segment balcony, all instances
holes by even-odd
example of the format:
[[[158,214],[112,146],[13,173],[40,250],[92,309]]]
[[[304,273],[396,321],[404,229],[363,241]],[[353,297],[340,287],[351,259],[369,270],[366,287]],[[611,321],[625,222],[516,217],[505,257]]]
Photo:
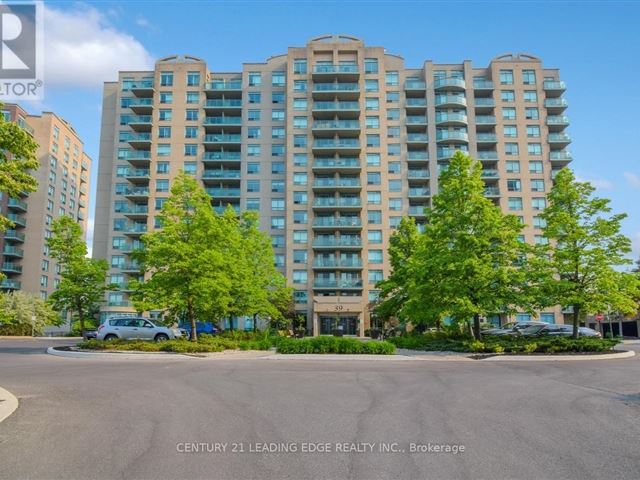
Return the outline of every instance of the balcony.
[[[215,92],[219,93],[240,92],[242,91],[242,82],[239,78],[238,80],[216,80],[212,82],[205,83],[205,92]]]
[[[312,94],[313,98],[318,99],[334,99],[332,98],[354,100],[358,99],[360,93],[359,84],[357,83],[316,83],[313,85]]]
[[[409,179],[426,179],[430,178],[430,174],[429,170],[425,169],[409,169],[407,175]]]
[[[121,231],[126,235],[139,236],[147,232],[147,223],[135,223],[124,226]]]
[[[120,142],[127,142],[134,148],[149,149],[151,145],[152,138],[150,133],[140,133],[136,134],[130,134],[124,135],[123,133],[120,137]]]
[[[550,132],[557,132],[561,131],[565,128],[570,124],[568,117],[563,115],[556,116],[547,116],[546,123]]]
[[[312,167],[315,172],[332,171],[347,172],[354,172],[359,171],[361,167],[359,159],[356,157],[339,157],[337,158],[316,158]]]
[[[427,119],[426,115],[408,115],[406,118],[406,124],[410,126],[411,125],[426,126],[427,124]]]
[[[477,159],[481,161],[497,161],[498,159],[498,155],[497,151],[489,150],[486,150],[482,151],[478,151],[477,154]]]
[[[208,145],[240,145],[242,141],[242,137],[241,134],[207,134],[204,138],[204,142],[205,146]]]
[[[334,152],[356,154],[361,151],[359,140],[355,139],[345,139],[342,138],[338,139],[321,139],[315,140],[312,147],[314,152],[323,153]]]
[[[314,134],[324,134],[332,136],[336,134],[343,135],[359,135],[360,129],[360,123],[356,120],[318,120],[313,123],[312,128]]]
[[[86,161],[82,161],[81,164],[81,170],[86,171],[88,171],[89,167],[87,162]]]
[[[126,179],[132,183],[147,183],[150,179],[150,169],[128,169],[124,175]]]
[[[500,189],[497,187],[485,187],[484,192],[484,196],[492,198],[501,196],[500,195]]]
[[[241,126],[242,122],[242,118],[239,116],[209,116],[205,118],[203,124],[206,126]]]
[[[566,85],[564,81],[543,81],[543,88],[547,97],[547,98],[560,96],[566,89]]]
[[[425,205],[410,205],[408,211],[408,215],[415,217],[426,217],[425,209],[429,206]]]
[[[314,209],[361,209],[361,201],[359,197],[341,197],[337,198],[333,197],[318,197],[314,199],[313,206]]]
[[[125,117],[127,123],[134,131],[141,132],[150,132],[152,127],[152,115],[128,115]]]
[[[143,80],[139,81],[136,81],[130,85],[130,91],[137,97],[145,98],[148,97],[153,97],[154,91],[154,84],[153,80]]]
[[[408,161],[419,162],[423,162],[428,161],[429,157],[428,152],[424,151],[408,151],[407,154],[407,159]]]
[[[466,132],[447,130],[442,130],[438,129],[436,132],[436,142],[459,143],[468,143],[468,135]]]
[[[551,133],[548,137],[548,143],[553,146],[560,146],[564,147],[571,143],[571,139],[569,135],[562,133]]]
[[[9,245],[5,245],[2,251],[3,256],[11,257],[22,258],[24,254],[24,250],[17,247]]]
[[[126,300],[108,300],[107,305],[107,306],[112,307],[131,307],[130,301]]]
[[[9,198],[8,201],[8,206],[9,210],[26,212],[27,210],[27,203],[18,199],[14,198]]]
[[[474,99],[474,103],[476,111],[478,111],[486,109],[493,109],[495,106],[495,100],[491,97],[477,97]]]
[[[361,279],[357,280],[343,279],[315,279],[313,285],[313,289],[336,289],[347,290],[352,289],[357,290],[361,290],[363,284]]]
[[[225,198],[234,198],[236,199],[240,197],[241,193],[240,188],[224,188],[207,188],[206,191],[210,196],[216,199]]]
[[[476,128],[477,127],[489,127],[493,128],[496,124],[496,117],[492,115],[479,115],[475,117]]]
[[[25,217],[14,213],[10,213],[6,215],[6,217],[17,226],[22,227],[26,227],[26,223],[27,221]]]
[[[204,106],[205,111],[211,110],[216,112],[229,113],[240,113],[242,106],[242,99],[207,99]]]
[[[551,151],[549,158],[551,162],[563,164],[567,164],[573,160],[572,154],[567,151]]]
[[[239,180],[241,177],[241,171],[236,169],[205,169],[202,176],[203,180],[209,180],[213,179],[218,180],[225,180],[229,179],[234,180]]]
[[[462,95],[436,95],[435,100],[435,105],[441,107],[454,107],[461,106],[466,107],[467,103],[465,97]]]
[[[345,178],[316,178],[313,183],[313,189],[322,191],[327,190],[358,191],[361,189],[361,184],[359,179]]]
[[[86,207],[86,203],[85,200],[80,199],[79,201],[78,199],[78,204],[80,208],[84,208]]]
[[[152,113],[153,109],[153,98],[131,98],[127,105],[134,113],[142,115],[148,115]]]
[[[424,187],[410,187],[408,190],[408,197],[411,199],[419,199],[426,198],[431,196],[430,192],[430,188]]]
[[[9,279],[5,279],[0,281],[0,287],[1,289],[12,290],[19,290],[21,287],[21,282],[16,280]]]
[[[227,162],[235,164],[241,161],[241,152],[237,151],[216,151],[214,152],[205,152],[203,156],[203,162],[227,163]]]
[[[25,235],[13,229],[9,229],[4,232],[4,239],[8,241],[19,242],[24,242],[25,240]]]
[[[337,65],[323,64],[313,66],[312,77],[314,81],[318,80],[335,79],[346,81],[357,81],[360,75],[358,66],[353,64]]]
[[[14,273],[22,273],[22,265],[11,262],[4,262],[1,267],[1,271],[5,273],[11,274]]]
[[[226,211],[228,207],[232,208],[236,215],[240,215],[240,206],[237,204],[226,203],[228,204],[214,206],[214,211],[219,215],[223,215]]]
[[[362,247],[362,240],[358,237],[334,237],[318,238],[314,239],[312,245],[314,249],[330,248],[333,249],[337,248],[344,249],[352,248],[361,249]]]
[[[360,106],[359,102],[346,101],[342,102],[323,101],[313,102],[312,111],[316,118],[328,118],[332,119],[337,115],[341,117],[356,118],[360,115]]]
[[[148,150],[128,150],[119,152],[118,157],[119,160],[124,160],[128,161],[131,165],[136,166],[147,166],[151,159],[151,152]]]
[[[352,229],[362,229],[362,222],[360,217],[336,217],[333,216],[329,217],[316,217],[314,220],[312,225],[314,229]]]
[[[415,98],[406,98],[405,108],[407,113],[422,112],[426,110],[427,106],[427,102],[426,98],[417,97]]]
[[[408,133],[406,141],[408,145],[418,146],[426,146],[428,143],[428,135],[425,133]]]
[[[481,173],[481,177],[484,179],[498,179],[499,177],[499,171],[495,169],[483,169]]]
[[[147,199],[149,195],[149,187],[133,187],[125,189],[124,194],[125,197],[132,200],[136,200]]]
[[[434,85],[434,90],[464,90],[466,87],[465,80],[461,78],[439,78],[434,81],[433,87]]]
[[[141,265],[137,263],[130,263],[126,264],[121,264],[120,268],[123,273],[139,273],[141,270]]]
[[[478,133],[476,136],[476,142],[480,144],[493,144],[497,143],[497,135],[493,133]]]
[[[458,126],[456,125],[463,126],[468,123],[468,119],[467,115],[460,113],[437,112],[436,115],[436,125],[443,126],[447,125]]]
[[[143,219],[147,217],[149,210],[147,205],[133,205],[128,207],[116,210],[116,213],[122,213],[126,216],[131,219]]]
[[[408,92],[425,92],[426,90],[426,82],[422,81],[412,80],[407,80],[404,85],[404,90]]]
[[[316,258],[313,263],[313,269],[361,269],[363,265],[362,259],[358,258],[354,259],[349,259],[323,258]]]
[[[553,115],[562,113],[568,106],[568,102],[563,98],[559,97],[560,98],[546,98],[544,102],[544,106],[546,107],[548,114]]]
[[[474,80],[473,82],[473,86],[474,90],[479,91],[489,91],[494,89],[494,85],[492,81],[488,80]]]

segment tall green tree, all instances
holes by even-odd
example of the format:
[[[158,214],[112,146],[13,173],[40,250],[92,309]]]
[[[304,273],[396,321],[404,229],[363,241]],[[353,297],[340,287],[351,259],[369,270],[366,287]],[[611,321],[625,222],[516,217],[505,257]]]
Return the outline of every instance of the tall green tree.
[[[433,207],[427,210],[427,225],[411,264],[412,273],[408,291],[407,314],[412,318],[441,318],[448,316],[457,321],[467,321],[472,318],[475,337],[480,338],[480,318],[501,312],[508,313],[520,308],[530,310],[530,300],[523,288],[525,284],[525,271],[520,267],[525,247],[519,240],[522,227],[517,217],[505,214],[484,195],[485,186],[481,177],[482,165],[461,152],[457,152],[440,176],[438,194],[433,197]]]
[[[79,321],[82,336],[86,337],[85,322],[88,314],[96,309],[104,300],[105,291],[110,288],[105,284],[108,267],[106,260],[102,260],[87,258],[87,248],[83,236],[81,226],[71,218],[66,215],[55,219],[52,226],[52,235],[47,241],[50,251],[51,257],[56,260],[61,269],[61,281],[59,287],[49,296],[49,301],[58,312],[63,310],[76,313]]]
[[[394,317],[401,321],[408,320],[403,309],[408,297],[408,287],[411,276],[410,262],[416,252],[419,242],[419,234],[414,217],[403,217],[397,228],[391,236],[388,252],[391,269],[389,277],[379,282],[375,287],[380,289],[379,299],[374,308],[375,314],[384,321]],[[416,323],[420,324],[425,322],[423,318],[414,317]]]
[[[149,278],[135,287],[134,304],[139,312],[157,308],[171,315],[184,317],[191,325],[191,340],[197,341],[196,321],[210,319],[218,320],[228,316],[235,293],[233,289],[232,274],[233,265],[242,259],[227,254],[236,250],[235,244],[238,240],[231,223],[223,216],[216,215],[211,205],[210,197],[193,177],[181,173],[174,181],[170,196],[163,206],[160,217],[163,229],[142,235],[144,248],[135,254]]]
[[[547,197],[547,206],[540,216],[547,222],[543,232],[550,241],[547,265],[551,273],[548,285],[549,294],[556,304],[573,307],[573,336],[577,339],[580,318],[585,315],[610,310],[631,314],[638,305],[633,298],[634,284],[631,276],[624,277],[614,268],[632,263],[626,256],[631,250],[631,241],[620,232],[622,219],[626,218],[626,214],[611,214],[610,200],[594,197],[594,187],[587,182],[577,182],[571,169],[565,168],[556,175],[554,185]]]
[[[60,315],[52,309],[50,305],[48,304],[37,295],[21,291],[0,293],[0,334],[7,335],[42,335],[44,327],[52,325],[57,326],[61,325],[64,321]]]

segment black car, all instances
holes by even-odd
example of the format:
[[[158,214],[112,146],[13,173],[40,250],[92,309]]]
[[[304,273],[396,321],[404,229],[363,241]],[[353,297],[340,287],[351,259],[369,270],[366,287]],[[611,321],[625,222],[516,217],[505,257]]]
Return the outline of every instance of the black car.
[[[87,340],[94,339],[98,338],[97,337],[97,330],[86,330],[85,332],[85,336]]]

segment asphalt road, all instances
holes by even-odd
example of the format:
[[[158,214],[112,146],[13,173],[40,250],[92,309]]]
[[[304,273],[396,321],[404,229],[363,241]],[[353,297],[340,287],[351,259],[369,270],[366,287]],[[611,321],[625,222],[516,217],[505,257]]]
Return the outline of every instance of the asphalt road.
[[[72,359],[44,355],[45,346],[63,342],[36,340],[0,340],[0,384],[20,399],[20,408],[0,425],[0,478],[5,479],[365,479],[391,478],[398,479],[640,479],[640,357],[619,360],[540,363],[306,361],[178,359],[137,361]],[[410,444],[429,444],[464,446],[464,452],[409,452]],[[292,452],[258,452],[270,442],[287,445]],[[226,451],[183,452],[191,448],[219,449],[226,443]],[[382,443],[400,451],[381,453]],[[325,447],[330,452],[301,452]],[[361,452],[342,452],[355,447]]]

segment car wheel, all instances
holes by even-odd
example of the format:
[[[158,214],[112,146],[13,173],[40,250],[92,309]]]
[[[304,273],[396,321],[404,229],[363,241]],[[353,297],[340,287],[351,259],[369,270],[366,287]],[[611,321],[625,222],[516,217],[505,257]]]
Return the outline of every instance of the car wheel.
[[[118,336],[114,334],[109,334],[104,337],[105,342],[106,341],[118,340]]]
[[[158,342],[163,342],[169,340],[169,336],[163,333],[162,333],[155,335],[155,341]]]

